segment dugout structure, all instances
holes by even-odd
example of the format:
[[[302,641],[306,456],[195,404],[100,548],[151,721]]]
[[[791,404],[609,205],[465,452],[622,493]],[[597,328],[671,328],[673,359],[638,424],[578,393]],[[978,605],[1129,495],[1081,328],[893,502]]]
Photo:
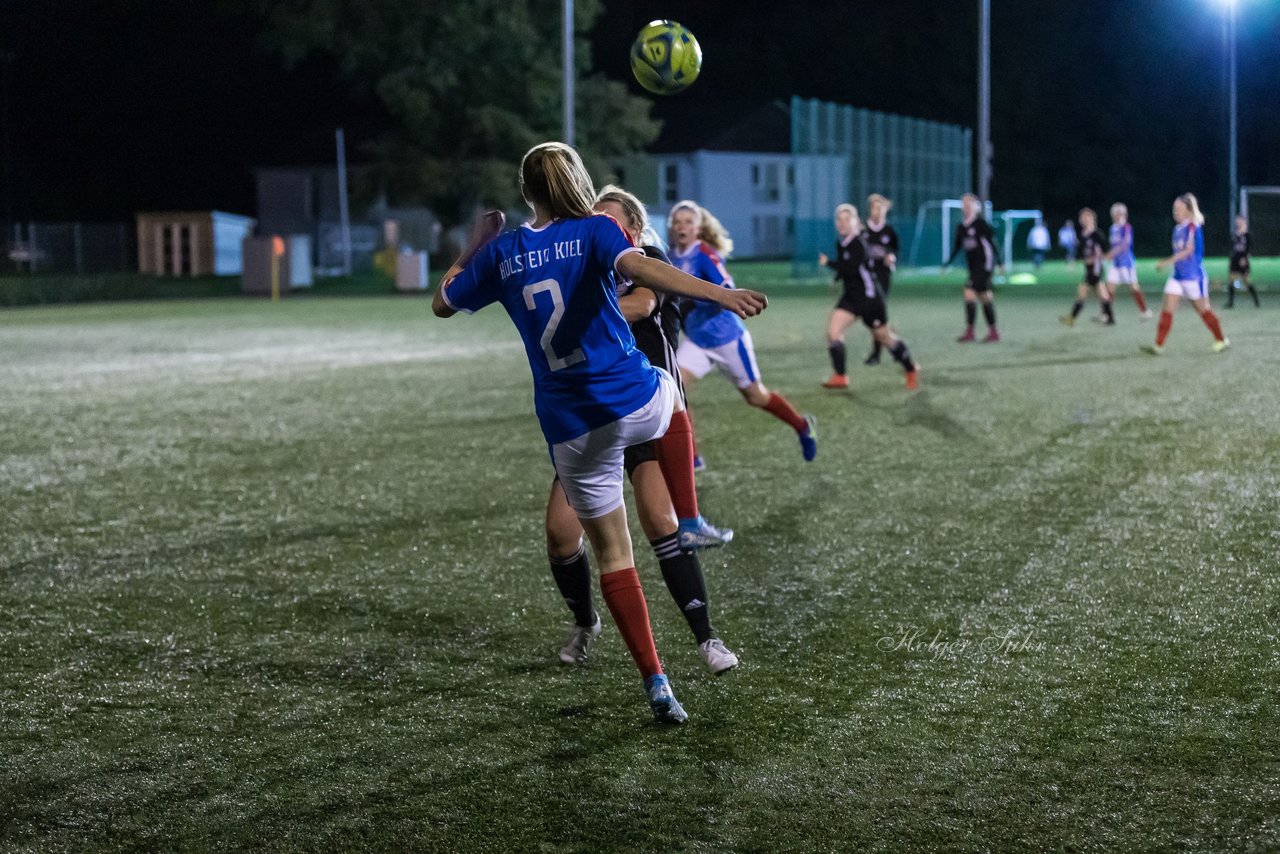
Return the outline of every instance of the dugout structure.
[[[850,202],[865,216],[866,198],[874,192],[892,199],[894,208],[889,217],[901,239],[899,257],[904,263],[911,255],[915,238],[914,216],[923,204],[932,200],[957,198],[971,187],[972,168],[972,132],[970,128],[798,97],[791,100],[791,153],[796,188],[792,196],[792,266],[796,276],[813,275],[817,253],[829,251],[835,237],[832,215],[837,204]]]

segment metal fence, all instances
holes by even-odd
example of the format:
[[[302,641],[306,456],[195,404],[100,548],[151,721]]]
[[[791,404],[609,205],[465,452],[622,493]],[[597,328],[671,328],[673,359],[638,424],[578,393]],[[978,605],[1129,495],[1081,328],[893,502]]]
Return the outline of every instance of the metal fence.
[[[84,274],[133,271],[137,269],[136,229],[129,223],[27,222],[13,224],[0,237],[4,267],[13,272]]]
[[[866,196],[877,192],[893,200],[894,209],[890,217],[903,243],[899,256],[905,259],[911,251],[916,213],[926,201],[957,198],[971,187],[972,163],[972,130],[963,127],[808,99],[791,99],[791,152],[797,184],[793,199],[793,264],[798,272],[812,269],[817,252],[827,251],[834,238],[833,213],[836,204],[850,201],[865,215]]]

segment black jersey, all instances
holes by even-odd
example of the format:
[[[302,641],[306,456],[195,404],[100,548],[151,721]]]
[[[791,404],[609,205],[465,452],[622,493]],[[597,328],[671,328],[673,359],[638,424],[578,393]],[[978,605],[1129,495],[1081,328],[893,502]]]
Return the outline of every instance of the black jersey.
[[[647,357],[652,365],[665,369],[675,377],[679,376],[675,361],[674,352],[679,340],[680,314],[676,299],[662,292],[656,292],[657,302],[654,310],[648,316],[630,324],[637,348]],[[647,256],[671,264],[668,257],[659,247],[647,245],[640,247]],[[618,296],[626,296],[637,286],[630,281],[619,286]]]
[[[1080,234],[1079,256],[1085,263],[1087,275],[1091,276],[1100,277],[1103,264],[1103,257],[1109,249],[1107,235],[1100,229],[1096,228],[1087,234]]]
[[[1230,269],[1234,271],[1245,270],[1249,267],[1250,238],[1247,232],[1243,233],[1238,233],[1233,236],[1230,258]]]
[[[962,222],[958,225],[955,233],[951,255],[947,261],[947,265],[953,261],[960,251],[964,251],[971,278],[989,278],[996,265],[1002,262],[995,241],[994,231],[989,223],[979,217],[967,224]]]
[[[864,239],[867,246],[867,253],[872,269],[882,281],[893,271],[888,263],[887,257],[892,254],[896,256],[899,250],[899,238],[893,227],[886,222],[878,229],[873,228],[869,223],[865,223]]]
[[[857,298],[875,297],[877,293],[875,281],[872,275],[867,244],[862,233],[836,241],[834,254],[828,258],[827,266],[834,270],[836,279],[842,283],[846,297]]]

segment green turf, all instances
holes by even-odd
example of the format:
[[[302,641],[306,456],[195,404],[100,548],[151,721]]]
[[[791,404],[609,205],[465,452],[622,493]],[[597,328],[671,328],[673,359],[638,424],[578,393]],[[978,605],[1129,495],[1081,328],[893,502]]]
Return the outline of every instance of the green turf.
[[[675,732],[651,725],[637,675],[609,621],[589,667],[565,670],[553,658],[567,617],[544,564],[540,521],[550,470],[532,413],[528,367],[501,310],[439,322],[420,298],[119,304],[0,312],[0,848],[7,850],[165,849],[708,850],[1276,850],[1280,845],[1280,580],[1280,397],[1277,299],[1222,314],[1234,348],[1215,357],[1207,330],[1184,309],[1162,358],[1138,354],[1153,332],[1123,297],[1118,328],[1057,325],[1072,296],[1001,291],[1001,345],[955,345],[961,311],[954,290],[902,288],[892,318],[924,365],[922,392],[907,394],[896,366],[855,367],[851,393],[822,392],[827,294],[776,293],[770,312],[751,322],[765,381],[820,419],[819,462],[804,466],[791,432],[711,376],[690,391],[707,470],[698,480],[705,513],[739,532],[732,547],[705,556],[717,625],[745,665],[719,680],[706,672],[645,548],[637,549],[660,649],[691,723]],[[850,338],[855,365],[867,338],[859,329]]]

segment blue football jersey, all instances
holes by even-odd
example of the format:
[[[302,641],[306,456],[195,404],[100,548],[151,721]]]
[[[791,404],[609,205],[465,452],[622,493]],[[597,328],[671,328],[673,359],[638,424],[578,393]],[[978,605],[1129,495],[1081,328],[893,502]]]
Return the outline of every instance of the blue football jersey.
[[[687,337],[695,344],[704,348],[713,348],[738,340],[746,329],[738,315],[724,309],[715,303],[698,300],[684,318],[684,327]],[[699,240],[683,254],[673,250],[671,254],[672,263],[689,275],[726,288],[734,288],[734,283],[718,253]]]
[[[658,389],[658,374],[638,348],[617,303],[614,273],[616,261],[627,252],[638,251],[615,220],[602,214],[582,219],[557,220],[537,230],[527,224],[501,235],[485,246],[445,291],[445,301],[456,310],[470,313],[500,301],[522,337],[534,379],[535,409],[548,444],[565,442],[628,415],[650,402]]]
[[[1111,224],[1109,232],[1110,245],[1114,248],[1123,244],[1123,250],[1117,253],[1113,260],[1113,266],[1117,268],[1131,268],[1135,266],[1135,256],[1133,250],[1133,232],[1131,224],[1127,223],[1121,224]]]
[[[1192,221],[1176,225],[1173,231],[1172,247],[1175,253],[1182,251],[1190,244],[1195,249],[1190,256],[1174,263],[1173,278],[1180,281],[1198,281],[1204,277],[1203,262],[1204,249],[1203,240],[1203,230]]]

